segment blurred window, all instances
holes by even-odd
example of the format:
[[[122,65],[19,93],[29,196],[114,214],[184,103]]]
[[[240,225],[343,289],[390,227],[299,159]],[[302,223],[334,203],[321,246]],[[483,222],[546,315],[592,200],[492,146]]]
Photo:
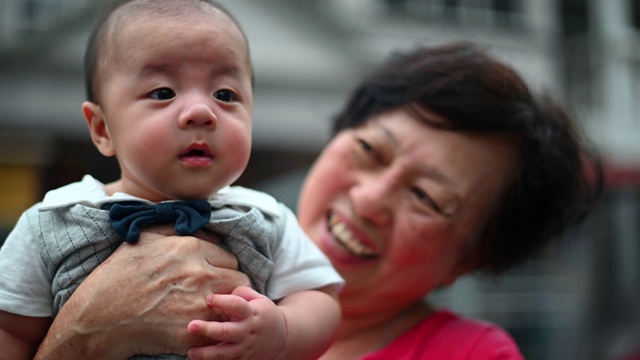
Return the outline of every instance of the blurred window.
[[[489,28],[498,28],[519,29],[523,27],[523,20],[522,0],[384,0],[390,13],[422,19],[431,22],[441,22],[467,26],[481,26]]]

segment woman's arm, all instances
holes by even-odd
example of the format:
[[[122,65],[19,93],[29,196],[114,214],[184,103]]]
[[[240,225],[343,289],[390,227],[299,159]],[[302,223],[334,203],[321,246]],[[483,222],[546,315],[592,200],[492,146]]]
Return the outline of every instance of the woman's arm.
[[[168,353],[185,354],[188,348],[212,343],[204,337],[192,335],[187,332],[187,324],[194,319],[212,320],[221,318],[220,314],[213,313],[206,303],[205,296],[211,293],[229,293],[238,286],[244,285],[251,286],[248,278],[237,270],[238,265],[235,257],[211,242],[192,237],[169,236],[152,233],[144,233],[136,245],[123,244],[81,284],[57,316],[39,349],[35,359],[104,358],[124,358],[136,354],[164,354]]]

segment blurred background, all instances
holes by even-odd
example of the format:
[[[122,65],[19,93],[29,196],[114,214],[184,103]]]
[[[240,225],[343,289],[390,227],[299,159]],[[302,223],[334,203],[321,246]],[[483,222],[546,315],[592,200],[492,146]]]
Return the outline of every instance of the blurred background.
[[[250,167],[237,184],[265,190],[295,209],[299,185],[308,167],[328,138],[329,121],[357,80],[392,51],[420,44],[432,45],[454,40],[473,40],[483,45],[492,53],[514,66],[536,91],[545,91],[559,98],[578,119],[605,158],[606,195],[588,221],[535,258],[496,280],[470,275],[431,297],[433,302],[466,314],[497,322],[513,334],[527,359],[640,359],[640,92],[640,0],[225,0],[220,2],[238,19],[249,39],[256,76],[254,144]],[[103,158],[92,145],[79,107],[84,98],[82,60],[85,43],[95,15],[103,0],[0,0],[0,244],[23,210],[40,200],[46,190],[79,180],[86,172],[107,183],[119,177],[116,160]]]

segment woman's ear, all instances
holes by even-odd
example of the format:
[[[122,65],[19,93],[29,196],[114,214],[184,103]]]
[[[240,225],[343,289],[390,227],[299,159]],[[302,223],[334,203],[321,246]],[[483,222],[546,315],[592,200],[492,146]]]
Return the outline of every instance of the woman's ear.
[[[105,118],[104,112],[98,104],[87,101],[86,100],[82,105],[82,111],[89,128],[92,140],[95,145],[102,155],[109,157],[115,155],[115,149],[111,140],[108,127]]]

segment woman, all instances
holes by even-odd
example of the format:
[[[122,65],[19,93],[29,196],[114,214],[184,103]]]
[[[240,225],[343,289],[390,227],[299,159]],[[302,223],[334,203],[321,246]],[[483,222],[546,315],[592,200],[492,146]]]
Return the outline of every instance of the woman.
[[[499,327],[431,307],[423,298],[437,288],[451,284],[460,276],[476,270],[498,274],[526,259],[584,214],[600,190],[600,168],[596,158],[588,152],[568,115],[548,98],[535,98],[518,75],[510,68],[492,58],[470,43],[461,43],[432,48],[420,48],[394,56],[359,85],[333,125],[335,134],[312,168],[301,191],[298,214],[301,225],[332,262],[347,282],[340,295],[343,317],[335,341],[321,359],[518,359],[522,357],[511,337]],[[167,238],[146,234],[158,241],[143,241],[143,246],[165,258],[169,246],[181,263],[136,258],[133,247],[121,247],[111,260],[84,282],[54,324],[38,356],[99,354],[108,348],[110,355],[124,357],[144,348],[145,352],[185,351],[185,346],[196,341],[183,331],[188,319],[205,317],[197,297],[209,291],[225,292],[241,279],[229,279],[221,289],[204,282],[192,284],[193,280],[212,275],[210,268],[187,265],[204,259],[189,247],[209,245],[191,238]],[[122,271],[135,261],[142,276],[166,276],[154,289]],[[119,294],[109,294],[101,284],[112,281],[122,283]],[[202,347],[189,353],[192,357],[217,359]],[[216,269],[225,277],[238,276],[233,270]],[[223,267],[234,269],[234,262],[225,257]],[[184,287],[166,287],[170,283],[188,284]],[[126,301],[128,309],[113,306]]]

